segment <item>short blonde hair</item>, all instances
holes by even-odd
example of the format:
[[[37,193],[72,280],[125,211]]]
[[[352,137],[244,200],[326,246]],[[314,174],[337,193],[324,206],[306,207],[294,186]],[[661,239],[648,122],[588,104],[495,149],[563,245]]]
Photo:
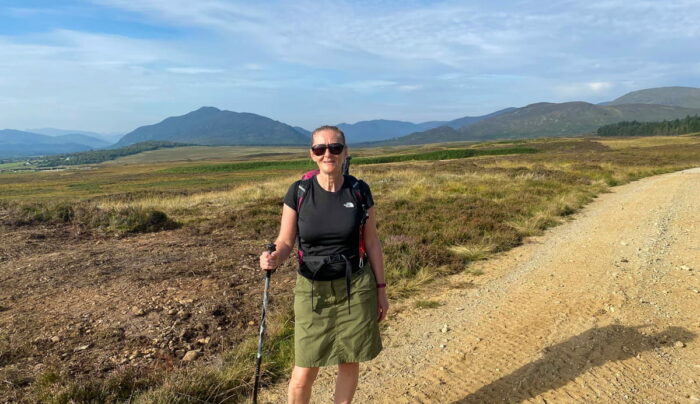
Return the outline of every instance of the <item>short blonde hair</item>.
[[[328,125],[324,125],[322,126],[317,128],[311,133],[311,137],[312,147],[313,145],[313,139],[316,133],[321,132],[319,131],[329,130],[334,132],[341,137],[343,145],[344,144],[346,144],[345,136],[343,131],[339,128],[336,126]]]

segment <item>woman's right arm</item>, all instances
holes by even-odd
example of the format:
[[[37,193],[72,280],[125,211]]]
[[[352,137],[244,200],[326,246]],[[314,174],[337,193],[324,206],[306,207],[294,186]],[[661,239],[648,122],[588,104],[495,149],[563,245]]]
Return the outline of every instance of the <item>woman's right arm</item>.
[[[260,265],[261,269],[268,270],[274,269],[289,256],[295,244],[297,228],[297,212],[290,207],[284,204],[282,214],[280,230],[279,234],[275,242],[276,246],[276,251],[271,254],[264,252],[260,257]]]

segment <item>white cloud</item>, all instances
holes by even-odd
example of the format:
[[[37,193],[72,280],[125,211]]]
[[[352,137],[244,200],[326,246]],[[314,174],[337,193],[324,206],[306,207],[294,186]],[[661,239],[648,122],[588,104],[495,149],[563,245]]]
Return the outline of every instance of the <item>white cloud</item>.
[[[593,96],[596,96],[610,94],[612,89],[613,89],[617,86],[613,83],[609,82],[596,81],[594,82],[570,83],[560,84],[555,86],[554,91],[558,96],[564,98],[564,100],[586,100]]]
[[[588,82],[590,83],[586,83],[586,86],[595,92],[602,92],[606,91],[611,88],[612,88],[613,84],[609,82]]]
[[[359,119],[386,114],[403,120],[446,119],[456,110],[458,115],[479,114],[498,108],[540,101],[583,100],[613,98],[629,90],[664,85],[700,85],[700,8],[694,0],[649,1],[610,0],[551,2],[524,0],[516,2],[412,1],[355,2],[348,0],[311,0],[251,2],[236,0],[92,0],[97,6],[81,7],[80,13],[89,13],[89,8],[109,7],[127,12],[129,24],[167,28],[168,35],[141,39],[138,29],[118,36],[61,29],[44,35],[0,36],[0,95],[18,102],[16,108],[0,111],[0,121],[24,120],[20,127],[57,126],[61,123],[37,122],[37,109],[56,120],[89,121],[95,130],[120,130],[205,104],[263,113],[275,111],[278,119],[311,116],[299,124],[314,127],[318,106],[341,97],[354,98],[353,111],[342,111]],[[15,9],[15,18],[29,18],[52,13],[52,9]],[[339,115],[332,103],[325,110]]]
[[[414,91],[423,88],[423,86],[421,85],[411,85],[405,84],[407,85],[399,85],[397,88],[402,91]]]

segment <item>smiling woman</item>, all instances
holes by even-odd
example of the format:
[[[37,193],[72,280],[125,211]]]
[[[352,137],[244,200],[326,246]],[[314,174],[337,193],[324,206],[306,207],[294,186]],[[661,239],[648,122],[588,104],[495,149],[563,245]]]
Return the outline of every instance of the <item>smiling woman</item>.
[[[351,176],[343,174],[343,166],[348,150],[343,132],[335,126],[323,126],[312,132],[312,144],[309,154],[318,169],[316,174],[291,185],[285,197],[279,236],[276,241],[277,252],[261,254],[260,265],[263,270],[273,270],[287,258],[296,241],[298,245],[299,272],[294,292],[295,332],[295,364],[289,386],[288,398],[290,403],[309,403],[311,388],[321,366],[339,365],[335,396],[336,402],[350,403],[358,385],[359,362],[370,360],[377,356],[382,348],[378,324],[387,315],[388,303],[385,286],[383,255],[377,231],[373,197],[367,184]]]

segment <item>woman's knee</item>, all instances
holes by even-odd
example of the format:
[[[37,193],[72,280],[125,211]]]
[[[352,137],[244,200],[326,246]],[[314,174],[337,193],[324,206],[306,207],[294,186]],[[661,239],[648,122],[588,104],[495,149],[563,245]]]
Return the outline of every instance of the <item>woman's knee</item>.
[[[314,382],[320,368],[309,368],[295,367],[292,373],[292,376],[290,382],[290,387],[297,389],[304,389],[310,387]]]

